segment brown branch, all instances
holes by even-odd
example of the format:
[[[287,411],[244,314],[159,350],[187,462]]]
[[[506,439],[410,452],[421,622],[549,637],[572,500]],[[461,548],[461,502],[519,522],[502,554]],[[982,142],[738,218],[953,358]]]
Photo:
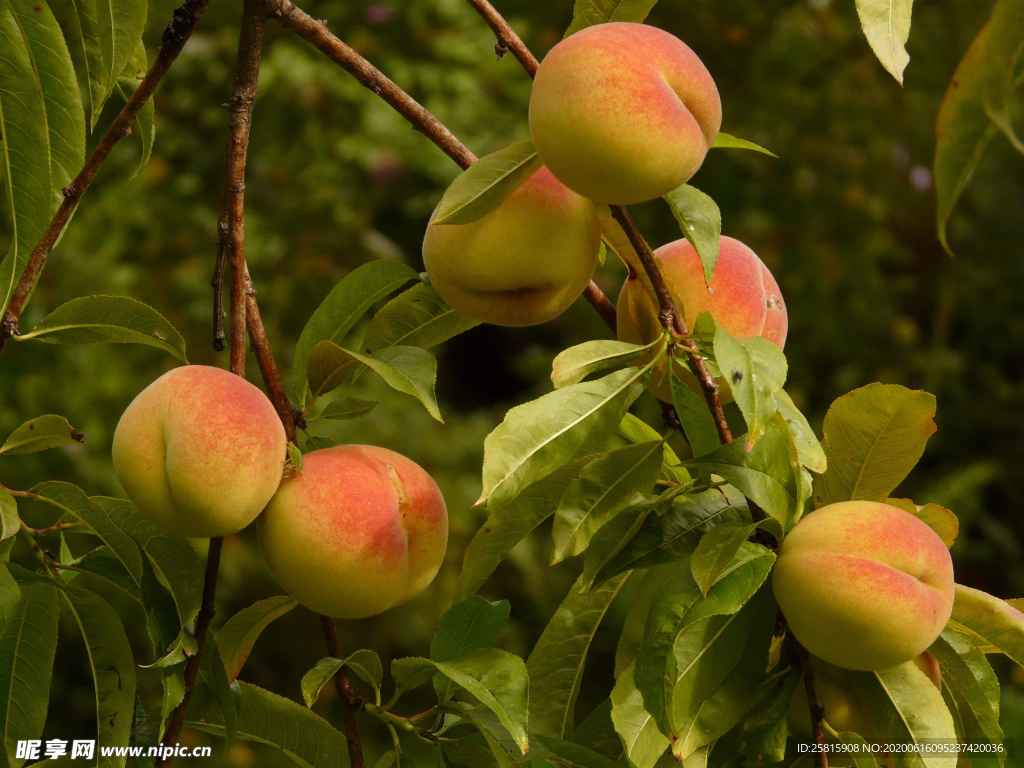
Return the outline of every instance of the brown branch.
[[[343,667],[334,675],[334,681],[342,709],[351,768],[365,768],[364,760],[355,712],[365,704],[363,698],[352,685],[345,668]],[[341,660],[345,658],[334,619],[321,615],[322,630],[328,650],[332,657]]]
[[[495,49],[499,59],[506,52],[511,51],[531,78],[535,77],[540,63],[498,11],[486,0],[467,0],[484,19],[493,31],[498,41]]]
[[[173,17],[165,30],[157,57],[134,93],[117,116],[74,180],[63,190],[64,198],[39,242],[31,253],[21,277],[11,297],[0,325],[0,352],[10,336],[16,335],[21,312],[32,290],[49,254],[59,238],[81,198],[119,140],[130,133],[131,127],[137,116],[173,63],[196,27],[208,4],[208,0],[187,0],[173,12]]]
[[[187,708],[197,679],[201,654],[210,622],[216,613],[215,600],[218,572],[223,540],[221,537],[210,538],[206,567],[203,593],[200,610],[197,616],[194,635],[198,651],[186,661],[184,672],[184,695],[182,700],[170,716],[161,744],[167,746],[176,744],[184,723]],[[158,768],[165,768],[173,761],[173,755],[168,755],[158,764]]]
[[[819,748],[815,761],[817,768],[829,768],[828,756],[823,724],[825,716],[825,711],[817,691],[814,674],[809,655],[805,648],[794,638],[793,641],[803,676],[810,715],[812,735]]]
[[[477,160],[476,156],[431,113],[352,48],[328,31],[326,22],[315,20],[289,0],[266,0],[271,13],[284,26],[290,27],[302,38],[333,60],[402,115],[416,130],[420,131],[464,170]],[[470,0],[504,42],[530,72],[530,61],[535,74],[537,62],[520,39],[491,5],[483,0]],[[615,323],[608,320],[609,316],[614,317],[614,307],[593,281],[584,292],[584,297],[592,304],[615,332]]]
[[[595,282],[592,279],[584,290],[583,295],[585,298],[594,308],[611,330],[613,334],[617,334],[617,311],[615,306],[607,297]]]
[[[256,299],[256,292],[247,270],[245,274],[246,290],[247,324],[251,346],[257,359],[263,380],[271,400],[285,428],[287,439],[294,443],[296,439],[296,431],[295,410],[289,401],[271,351]]]

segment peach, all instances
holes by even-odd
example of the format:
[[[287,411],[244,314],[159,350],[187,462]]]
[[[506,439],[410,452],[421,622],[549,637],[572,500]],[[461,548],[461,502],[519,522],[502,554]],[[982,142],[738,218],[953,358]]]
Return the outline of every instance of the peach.
[[[287,447],[285,432],[273,406],[260,389],[226,370],[205,366],[182,366],[163,375],[141,392],[126,409],[118,424],[113,439],[113,466],[121,484],[142,515],[164,530],[192,537],[211,537],[236,533],[254,520],[274,494],[281,480]]]
[[[563,40],[547,53],[535,77],[529,107],[530,133],[539,155],[559,180],[578,193],[600,203],[634,204],[662,196],[686,182],[700,167],[719,130],[722,118],[720,97],[712,77],[695,53],[675,36],[654,27],[636,23],[616,22],[590,26]]]
[[[303,469],[284,481],[258,522],[259,542],[266,563],[279,584],[297,600],[318,613],[338,618],[361,618],[375,615],[407,600],[428,587],[439,569],[446,551],[448,526],[445,502],[435,482],[419,465],[399,454],[377,446],[345,445],[311,452],[303,457]]]
[[[694,247],[684,238],[659,247],[654,254],[667,283],[682,304],[683,315],[689,329],[693,330],[698,316],[707,311],[732,335],[738,338],[764,336],[783,348],[786,339],[788,326],[786,307],[777,283],[768,269],[753,251],[741,242],[729,237],[722,237],[718,262],[709,285],[705,283],[702,264]],[[627,278],[618,298],[618,336],[620,340],[640,344],[650,343],[661,331],[657,303],[639,278]],[[652,372],[651,391],[663,400],[671,401],[666,360]],[[695,376],[677,367],[679,377],[699,392]],[[728,397],[728,384],[720,381],[723,396]]]
[[[423,259],[433,287],[452,307],[471,319],[502,326],[527,326],[547,322],[565,311],[589,283],[597,264],[600,242],[600,229],[594,204],[565,187],[543,166],[497,208],[476,221],[466,224],[428,224],[423,246]]]
[[[879,502],[852,501],[828,505],[804,517],[783,540],[773,572],[773,589],[780,608],[792,632],[808,651],[831,664],[854,670],[879,670],[905,663],[924,652],[938,636],[951,615],[954,590],[951,556],[940,538],[924,521],[902,510]]]

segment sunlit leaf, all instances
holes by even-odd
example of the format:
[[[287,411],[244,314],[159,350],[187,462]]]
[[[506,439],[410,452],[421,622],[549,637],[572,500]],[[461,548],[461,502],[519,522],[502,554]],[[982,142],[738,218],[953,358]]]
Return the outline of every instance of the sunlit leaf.
[[[721,324],[717,324],[714,340],[715,359],[744,417],[748,430],[745,448],[749,451],[764,433],[778,408],[773,394],[780,390],[785,382],[788,370],[786,358],[779,347],[771,341],[762,337],[740,339],[733,337]]]
[[[872,49],[886,70],[902,85],[904,70],[909,60],[905,45],[909,35],[911,23],[912,0],[857,0],[856,7],[863,31]]]
[[[302,677],[300,685],[304,701],[307,708],[311,708],[318,698],[323,687],[332,680],[335,675],[345,664],[344,660],[331,657],[326,657],[321,659]]]
[[[84,442],[84,436],[75,430],[64,417],[55,415],[44,415],[28,421],[15,430],[0,447],[0,455],[4,454],[15,455],[35,452]]]
[[[467,224],[477,220],[496,209],[541,166],[541,161],[531,141],[527,140],[510,146],[481,158],[460,174],[446,190],[436,210],[432,223],[436,225],[454,225]]]
[[[669,744],[669,739],[661,733],[652,715],[645,709],[642,696],[634,681],[634,669],[631,664],[618,677],[611,695],[612,706],[611,717],[616,730],[622,741],[625,753],[631,765],[637,768],[653,768],[665,751]]]
[[[774,393],[779,412],[787,423],[797,449],[801,463],[804,467],[818,474],[824,473],[828,467],[825,452],[805,417],[796,407],[788,393],[784,389],[780,389]]]
[[[643,22],[658,0],[575,0],[572,22],[565,34],[565,38],[591,25],[613,22]]]
[[[752,150],[758,152],[777,158],[778,156],[761,146],[753,142],[733,136],[723,132],[719,132],[712,144],[712,148],[736,148]]]
[[[579,383],[590,374],[613,367],[620,367],[639,357],[665,340],[659,338],[646,346],[642,346],[615,340],[598,340],[586,342],[567,349],[557,355],[553,362],[551,378],[556,390]]]
[[[722,224],[721,213],[716,203],[710,196],[691,186],[684,184],[666,195],[665,197],[685,237],[696,250],[703,268],[705,283],[710,283],[718,261]]]
[[[373,317],[363,342],[364,347],[370,354],[386,347],[399,345],[430,348],[481,324],[462,315],[445,302],[431,286],[420,283],[398,295],[382,307]]]

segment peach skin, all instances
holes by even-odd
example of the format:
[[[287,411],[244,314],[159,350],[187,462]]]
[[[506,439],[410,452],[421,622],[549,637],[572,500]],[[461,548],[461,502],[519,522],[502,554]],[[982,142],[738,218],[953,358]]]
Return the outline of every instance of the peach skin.
[[[600,229],[594,204],[565,187],[543,166],[495,210],[469,224],[429,224],[423,243],[423,260],[433,286],[450,305],[469,318],[496,325],[525,326],[547,322],[564,312],[586,287],[597,265],[600,242]]]
[[[393,451],[373,446],[345,445],[311,452],[304,457],[302,470],[284,481],[258,522],[260,547],[270,571],[285,590],[311,610],[336,618],[360,618],[376,615],[415,596],[430,584],[442,563],[447,543],[448,521],[443,496],[434,481],[419,465]]]
[[[683,316],[691,332],[699,315],[707,311],[732,335],[738,338],[764,336],[783,348],[787,336],[788,322],[785,304],[777,283],[767,268],[750,248],[736,239],[722,236],[718,262],[709,286],[705,283],[702,264],[694,247],[684,238],[659,247],[654,254],[667,283],[682,304]],[[640,344],[648,344],[661,332],[657,303],[638,278],[627,278],[619,295],[617,328],[619,340]],[[667,361],[655,367],[649,388],[659,398],[671,402]],[[679,377],[699,393],[700,389],[694,375],[677,367]],[[722,397],[727,400],[731,398],[726,381],[719,381]]]
[[[857,670],[880,670],[908,662],[923,653],[939,635],[951,615],[954,588],[951,556],[939,536],[920,519],[895,507],[876,502],[850,501],[826,506],[804,517],[783,541],[773,572],[773,589],[780,608],[795,637],[814,655],[837,666]]]
[[[140,393],[124,412],[114,434],[112,451],[115,473],[142,515],[164,530],[192,537],[212,537],[236,533],[254,520],[274,494],[282,478],[287,444],[284,429],[270,401],[256,386],[222,369],[204,366],[183,366],[167,372]]]
[[[663,30],[637,23],[617,22],[590,26],[563,40],[547,53],[536,74],[529,106],[530,131],[536,150],[555,176],[574,191],[599,203],[633,204],[659,197],[682,185],[697,171],[720,128],[723,113],[717,87],[703,63],[686,44]]]

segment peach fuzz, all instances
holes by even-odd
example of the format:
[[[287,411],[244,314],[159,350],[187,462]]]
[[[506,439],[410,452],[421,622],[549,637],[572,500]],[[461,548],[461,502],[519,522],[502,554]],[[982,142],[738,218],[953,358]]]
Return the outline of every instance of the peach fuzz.
[[[529,107],[530,132],[538,154],[556,176],[571,189],[599,203],[634,204],[661,196],[683,184],[699,169],[721,126],[722,112],[719,94],[711,75],[694,52],[677,37],[654,27],[635,23],[615,22],[590,26],[565,39],[547,53],[536,74]]]
[[[134,399],[120,419],[113,438],[113,466],[122,486],[143,515],[163,530],[192,537],[222,536],[238,532],[257,517],[274,494],[282,478],[287,444],[284,429],[270,401],[257,387],[223,369],[204,366],[185,366],[173,369],[153,382]]]
[[[270,571],[285,590],[310,609],[335,618],[361,618],[378,614],[415,596],[430,584],[442,563],[447,543],[448,522],[445,502],[435,482],[420,466],[398,453],[374,446],[346,445],[311,452],[303,457],[303,469],[284,481],[258,522],[260,547]]]
[[[465,316],[486,323],[507,326],[527,326],[547,322],[564,312],[588,285],[598,260],[601,233],[594,204],[565,187],[543,166],[497,208],[476,221],[466,224],[429,224],[423,242],[423,260],[433,286],[448,303]]]
[[[830,504],[804,517],[784,539],[773,572],[773,589],[780,608],[795,637],[814,655],[837,666],[857,670],[879,670],[905,663],[924,652],[939,635],[951,615],[954,591],[953,568],[949,552],[937,534],[920,519],[895,507],[876,502],[854,501]]]
[[[699,314],[707,311],[732,335],[738,338],[764,336],[783,348],[789,328],[786,307],[777,283],[769,270],[752,250],[740,241],[729,237],[722,237],[719,258],[709,286],[705,282],[702,264],[694,247],[684,238],[659,247],[654,254],[665,280],[681,304],[687,326],[692,332]],[[661,332],[657,303],[639,278],[627,278],[619,295],[617,333],[620,340],[640,344],[650,343]],[[661,400],[672,401],[667,376],[667,362],[662,362],[652,374],[651,389]],[[695,376],[677,367],[679,377],[699,392]],[[719,381],[723,398],[729,398],[727,383]]]

